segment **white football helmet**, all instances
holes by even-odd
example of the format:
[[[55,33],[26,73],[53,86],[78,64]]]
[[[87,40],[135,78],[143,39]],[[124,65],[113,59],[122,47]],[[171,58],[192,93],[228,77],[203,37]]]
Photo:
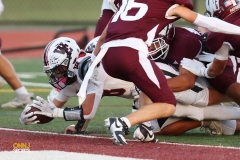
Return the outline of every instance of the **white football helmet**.
[[[91,53],[89,54],[93,53],[93,52],[100,37],[100,36],[94,38],[86,45],[85,50],[86,53]]]
[[[168,41],[172,39],[174,37],[175,31],[174,27],[171,26],[173,25],[171,24],[167,25],[159,34],[159,37],[154,39],[151,45],[150,50],[148,54],[149,58],[153,60],[155,60],[159,58],[164,59],[165,59],[167,55],[169,50],[169,46]],[[169,36],[169,32],[171,28],[173,28],[174,33],[170,35]]]
[[[76,81],[76,76],[74,72],[75,63],[80,53],[80,49],[75,40],[65,37],[61,37],[51,41],[46,47],[44,51],[43,57],[44,71],[47,74],[49,78],[49,83],[54,87],[60,90],[71,84]]]
[[[228,16],[234,13],[240,9],[240,0],[206,0],[206,13],[205,11],[206,16],[212,17],[216,17],[220,19],[223,19]]]

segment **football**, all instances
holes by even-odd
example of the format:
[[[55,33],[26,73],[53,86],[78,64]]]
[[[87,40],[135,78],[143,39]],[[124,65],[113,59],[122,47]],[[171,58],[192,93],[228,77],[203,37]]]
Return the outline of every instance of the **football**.
[[[48,117],[44,115],[42,115],[36,114],[37,118],[35,119],[40,121],[36,124],[44,124],[49,122],[53,120],[53,118]],[[27,113],[27,114],[31,112],[40,111],[39,109],[32,106],[30,106],[31,108]],[[34,113],[33,116],[35,115]]]

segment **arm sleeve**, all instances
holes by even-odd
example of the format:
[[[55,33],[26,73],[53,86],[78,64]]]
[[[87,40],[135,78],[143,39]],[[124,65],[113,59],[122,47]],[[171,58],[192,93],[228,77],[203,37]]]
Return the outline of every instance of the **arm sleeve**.
[[[194,24],[199,26],[204,27],[210,30],[210,31],[223,33],[228,34],[233,34],[240,35],[240,27],[237,26],[226,22],[221,20],[217,18],[211,17],[207,17],[200,14],[199,13],[196,19],[193,23]],[[232,29],[229,29],[230,28]]]

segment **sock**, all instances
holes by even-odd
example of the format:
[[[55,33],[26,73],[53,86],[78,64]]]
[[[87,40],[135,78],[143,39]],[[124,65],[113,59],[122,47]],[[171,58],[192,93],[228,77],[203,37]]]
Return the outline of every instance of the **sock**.
[[[216,105],[210,105],[212,106],[208,106],[203,108],[204,109],[203,111],[204,115],[204,119],[208,119],[225,120],[236,119],[240,119],[240,108],[230,106]]]
[[[131,126],[131,124],[129,120],[125,117],[122,117],[119,119],[123,120],[128,127],[129,129]]]
[[[25,100],[27,99],[28,93],[28,92],[24,86],[21,87],[15,90],[16,95],[18,99]]]
[[[201,122],[201,126],[205,127],[209,127],[209,126],[211,123],[211,121],[206,120],[202,120]]]

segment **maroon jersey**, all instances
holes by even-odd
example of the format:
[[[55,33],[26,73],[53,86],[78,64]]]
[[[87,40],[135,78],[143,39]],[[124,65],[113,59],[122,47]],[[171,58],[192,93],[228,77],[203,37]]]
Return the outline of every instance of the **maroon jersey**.
[[[175,29],[175,34],[173,38],[169,43],[169,50],[167,55],[165,59],[158,58],[156,61],[164,63],[169,65],[173,67],[178,70],[179,68],[180,62],[183,58],[187,58],[192,59],[196,57],[199,52],[200,54],[201,50],[201,37],[199,33],[196,30],[189,28],[174,27],[170,29]]]
[[[107,33],[106,42],[118,39],[125,39],[130,37],[141,38],[144,42],[147,41],[149,42],[147,44],[151,43],[155,34],[162,30],[166,25],[175,21],[180,18],[170,19],[165,18],[166,13],[170,7],[176,4],[180,5],[184,5],[192,10],[193,8],[192,1],[190,0],[134,0],[123,0],[118,11],[111,20],[111,22],[108,27]]]
[[[239,44],[240,40],[240,36],[238,35],[230,35],[214,32],[210,32],[210,33],[207,38],[206,44],[209,49],[211,53],[214,53],[222,46],[223,42],[226,42],[230,44],[233,48],[234,49],[230,51],[230,55],[237,56],[235,57],[240,57],[240,46]],[[240,11],[237,12],[225,18],[224,21],[231,23],[235,25],[240,26]]]
[[[102,11],[102,15],[99,19],[96,26],[94,37],[100,36],[108,23],[112,16],[113,16],[114,12],[112,10],[108,9],[105,9]]]

